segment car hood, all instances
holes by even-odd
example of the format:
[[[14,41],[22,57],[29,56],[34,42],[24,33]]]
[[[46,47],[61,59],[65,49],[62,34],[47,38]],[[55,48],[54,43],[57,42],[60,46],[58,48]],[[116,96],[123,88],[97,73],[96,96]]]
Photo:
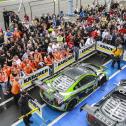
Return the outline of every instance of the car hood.
[[[59,92],[63,92],[62,93],[66,91],[68,89],[69,89],[70,86],[74,83],[75,83],[75,80],[72,79],[67,76],[62,74],[63,75],[61,75],[56,78],[49,84],[47,85],[51,86],[49,87]]]

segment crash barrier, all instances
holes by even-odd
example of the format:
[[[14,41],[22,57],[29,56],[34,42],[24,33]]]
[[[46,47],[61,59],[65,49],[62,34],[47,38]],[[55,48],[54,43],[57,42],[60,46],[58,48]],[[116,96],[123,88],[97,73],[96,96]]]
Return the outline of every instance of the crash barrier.
[[[32,81],[36,79],[43,79],[49,76],[50,75],[49,72],[49,67],[47,66],[44,67],[36,71],[28,76],[26,76],[26,77],[22,79],[21,85],[22,89],[25,89],[32,85]]]
[[[75,61],[74,55],[70,55],[72,56],[69,56],[60,62],[56,63],[54,63],[53,68],[54,73],[58,72],[59,71],[65,67],[71,64]]]
[[[104,43],[103,43],[99,41],[96,43],[96,50],[107,54],[110,55],[112,54],[112,50],[116,48],[117,47]]]
[[[85,47],[82,47],[79,51],[79,59],[80,59],[86,56],[94,51],[95,51],[95,44],[91,45],[89,45]]]

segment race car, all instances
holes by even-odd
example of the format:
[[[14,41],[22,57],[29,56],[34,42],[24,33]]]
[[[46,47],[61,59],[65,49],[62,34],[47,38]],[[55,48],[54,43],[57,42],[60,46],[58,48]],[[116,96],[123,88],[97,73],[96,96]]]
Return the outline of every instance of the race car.
[[[122,80],[120,83],[120,86],[117,87],[105,97],[100,101],[96,104],[92,106],[90,106],[87,104],[86,104],[80,108],[82,109],[80,110],[84,110],[89,113],[87,115],[87,119],[88,121],[90,126],[126,126],[126,80]]]
[[[77,103],[99,86],[101,86],[107,79],[106,75],[104,72],[104,68],[103,68],[93,65],[87,63],[83,63],[83,64],[76,65],[65,70],[59,74],[52,78],[48,80],[43,81],[39,81],[35,83],[40,87],[40,95],[42,99],[46,103],[50,106],[58,110],[63,111],[69,111],[73,109],[76,105]]]

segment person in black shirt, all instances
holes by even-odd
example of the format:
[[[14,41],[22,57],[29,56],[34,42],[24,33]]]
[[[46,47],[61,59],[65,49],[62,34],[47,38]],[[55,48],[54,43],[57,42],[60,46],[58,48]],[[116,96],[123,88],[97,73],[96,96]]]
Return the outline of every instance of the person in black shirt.
[[[9,12],[4,9],[3,14],[4,21],[5,29],[7,30],[9,26]]]
[[[29,99],[31,99],[31,98],[28,94],[27,92],[23,91],[21,94],[21,96],[19,100],[19,103],[21,114],[23,117],[24,115],[23,120],[26,126],[30,126],[31,125],[29,124],[34,122],[30,120],[31,116],[31,114],[27,115],[31,110],[28,104]]]
[[[10,66],[12,66],[12,61],[13,59],[10,53],[8,52],[6,56],[7,65]]]

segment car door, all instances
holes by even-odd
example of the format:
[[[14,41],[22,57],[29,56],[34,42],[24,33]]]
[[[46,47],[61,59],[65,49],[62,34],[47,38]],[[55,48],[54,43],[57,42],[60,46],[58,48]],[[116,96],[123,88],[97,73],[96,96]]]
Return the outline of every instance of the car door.
[[[97,85],[97,81],[96,76],[92,75],[88,75],[83,78],[82,79],[75,87],[76,88],[74,88],[80,98],[87,95],[91,92],[92,92],[94,87]]]

